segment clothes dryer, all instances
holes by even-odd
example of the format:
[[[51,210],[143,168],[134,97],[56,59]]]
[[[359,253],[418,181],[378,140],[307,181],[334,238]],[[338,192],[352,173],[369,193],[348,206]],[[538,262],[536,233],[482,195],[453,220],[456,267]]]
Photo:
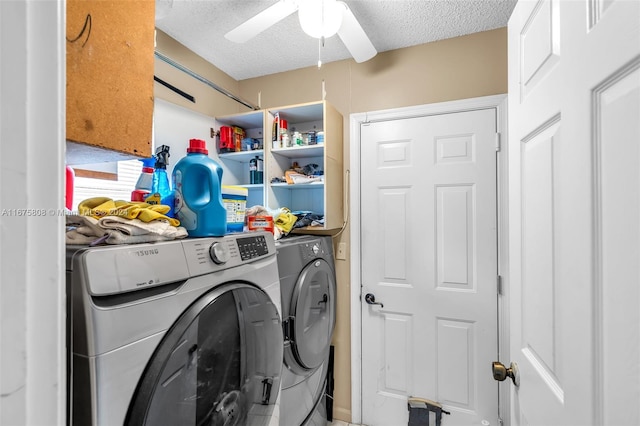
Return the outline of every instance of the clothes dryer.
[[[74,425],[241,425],[277,425],[283,350],[279,280],[273,236],[265,231],[214,238],[205,238],[149,244],[113,246],[99,248],[67,247],[68,322],[68,423]]]
[[[284,345],[284,365],[282,378],[280,426],[301,425],[326,425],[328,420],[327,409],[327,385],[330,379],[331,341],[335,325],[336,310],[336,283],[332,241],[328,236],[306,236],[288,237],[276,243],[282,302]]]

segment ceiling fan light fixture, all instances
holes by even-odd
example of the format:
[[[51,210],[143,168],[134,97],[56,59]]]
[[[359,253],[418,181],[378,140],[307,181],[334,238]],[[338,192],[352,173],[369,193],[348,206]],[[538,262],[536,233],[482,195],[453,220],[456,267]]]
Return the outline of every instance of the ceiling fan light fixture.
[[[298,14],[300,24],[304,32],[314,38],[327,38],[336,34],[341,27],[344,7],[335,0],[304,0],[299,3]]]

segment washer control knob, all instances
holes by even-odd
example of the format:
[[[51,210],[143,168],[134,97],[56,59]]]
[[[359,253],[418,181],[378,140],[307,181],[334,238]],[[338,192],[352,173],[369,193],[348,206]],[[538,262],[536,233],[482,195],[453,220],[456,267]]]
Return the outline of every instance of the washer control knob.
[[[314,245],[313,243],[312,250],[314,255],[318,255],[320,251],[320,248],[318,244],[316,242]]]
[[[209,253],[212,260],[217,264],[223,264],[227,262],[230,257],[230,253],[228,247],[224,243],[218,242],[214,242],[209,249]]]

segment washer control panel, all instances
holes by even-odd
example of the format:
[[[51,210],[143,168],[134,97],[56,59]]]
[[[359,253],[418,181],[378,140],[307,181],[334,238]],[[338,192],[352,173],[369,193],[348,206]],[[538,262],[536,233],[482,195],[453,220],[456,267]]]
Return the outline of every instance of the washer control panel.
[[[192,276],[219,271],[255,261],[276,254],[275,244],[272,234],[262,231],[256,231],[247,233],[227,235],[223,237],[198,238],[181,240],[184,248],[184,257],[186,258],[189,271]]]
[[[230,250],[224,242],[215,242],[211,244],[209,250],[209,254],[212,260],[217,264],[223,264],[227,262],[230,258]]]
[[[256,236],[246,237],[236,239],[241,258],[243,261],[263,256],[269,254],[269,247],[267,243],[266,239],[264,235],[260,235]]]

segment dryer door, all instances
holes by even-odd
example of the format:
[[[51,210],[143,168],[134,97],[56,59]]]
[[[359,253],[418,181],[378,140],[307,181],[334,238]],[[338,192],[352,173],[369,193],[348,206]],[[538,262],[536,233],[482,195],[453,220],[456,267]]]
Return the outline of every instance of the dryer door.
[[[308,370],[317,368],[328,356],[335,323],[335,294],[336,290],[335,273],[327,261],[318,258],[308,264],[302,271],[298,278],[293,292],[290,311],[293,321],[289,331],[290,343],[289,347],[292,354],[285,354],[289,365],[288,355],[292,355],[301,367]]]
[[[244,424],[259,425],[268,424],[278,396],[281,375],[283,342],[278,311],[266,293],[256,287],[242,283],[230,283],[215,288],[195,301],[166,333],[150,360],[140,380],[128,411],[125,425],[235,425]]]

